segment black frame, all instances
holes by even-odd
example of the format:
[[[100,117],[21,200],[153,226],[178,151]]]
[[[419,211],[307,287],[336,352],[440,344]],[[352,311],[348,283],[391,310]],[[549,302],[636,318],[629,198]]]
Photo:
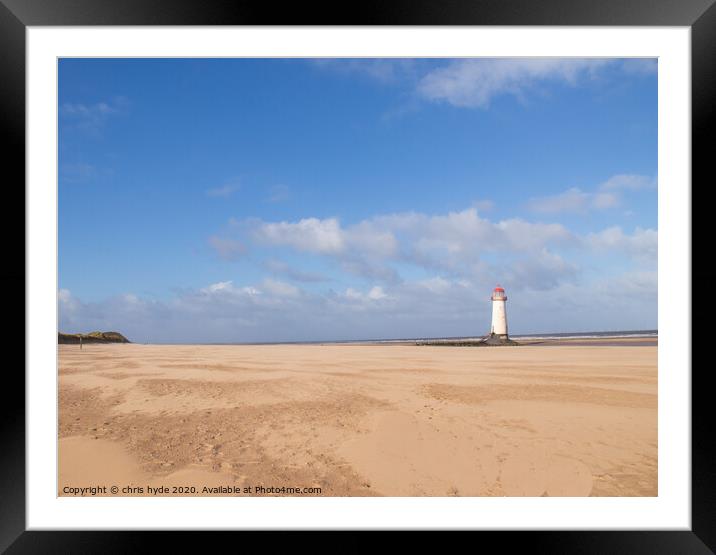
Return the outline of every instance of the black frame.
[[[354,5],[352,13],[339,3],[318,7],[305,4],[287,4],[279,11],[270,3],[252,0],[231,3],[220,0],[0,0],[0,119],[5,140],[4,159],[14,179],[7,179],[4,194],[24,207],[25,197],[19,184],[25,182],[25,26],[142,25],[456,25],[684,26],[691,27],[692,83],[692,182],[701,182],[702,189],[715,182],[709,135],[716,121],[716,0],[446,0],[364,0]],[[713,432],[710,426],[711,391],[706,384],[712,366],[707,363],[692,375],[692,527],[690,531],[593,531],[481,532],[478,545],[498,547],[502,551],[525,548],[531,552],[628,553],[709,553],[716,549],[716,470]],[[204,547],[193,534],[165,532],[45,532],[25,531],[25,418],[24,377],[18,366],[6,367],[3,378],[8,384],[0,410],[0,539],[0,552],[19,553],[31,552],[90,553],[140,552],[178,545],[186,550]],[[19,240],[4,242],[23,263],[1,265],[0,282],[8,292],[25,291],[25,249]],[[708,203],[692,204],[692,254],[702,242],[702,252],[709,253]],[[692,355],[704,351],[710,330],[693,320],[693,334],[703,334],[703,341],[692,341]],[[700,294],[696,314],[713,314],[713,298]],[[17,238],[17,223],[6,217],[1,219],[5,238]],[[713,284],[716,273],[702,269],[692,275]],[[20,295],[9,294],[8,299],[20,305]]]

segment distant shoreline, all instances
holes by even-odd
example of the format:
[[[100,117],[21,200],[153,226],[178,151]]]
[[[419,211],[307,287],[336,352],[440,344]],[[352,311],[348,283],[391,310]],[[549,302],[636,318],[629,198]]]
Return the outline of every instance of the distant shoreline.
[[[73,334],[58,332],[58,344],[105,344],[118,343],[127,344],[131,342],[119,332],[111,331],[105,332],[96,331],[88,333],[79,333]]]
[[[518,346],[602,346],[658,346],[658,337],[636,337],[632,338],[616,337],[586,338],[539,338],[522,339],[518,337],[514,339]],[[414,340],[406,341],[343,342],[336,345],[369,345],[373,346],[380,345],[416,345],[428,347],[472,347],[478,344],[478,340],[466,340],[462,342],[450,340]],[[324,345],[329,345],[329,343],[318,343]]]
[[[614,337],[592,338],[569,338],[517,340],[521,345],[558,346],[658,346],[658,336],[651,336],[649,337]]]
[[[520,345],[525,346],[658,346],[658,330],[635,330],[633,331],[591,332],[517,335],[509,337]],[[171,345],[240,346],[305,345],[415,345],[422,342],[447,343],[463,342],[467,343],[480,341],[483,336],[461,337],[384,339],[312,341],[254,342],[217,343],[200,342],[192,343],[165,343],[139,342],[134,344]]]

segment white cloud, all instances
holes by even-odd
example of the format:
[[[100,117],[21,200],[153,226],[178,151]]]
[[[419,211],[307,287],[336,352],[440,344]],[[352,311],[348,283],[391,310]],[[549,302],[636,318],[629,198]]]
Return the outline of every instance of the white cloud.
[[[246,246],[240,241],[234,239],[224,238],[216,236],[210,236],[208,240],[209,244],[222,259],[227,260],[235,260],[247,252]]]
[[[379,280],[388,283],[397,283],[401,281],[400,276],[396,270],[389,265],[387,260],[369,260],[361,257],[361,253],[352,253],[352,258],[348,259],[340,258],[340,268],[345,272],[371,280]]]
[[[608,281],[599,283],[599,290],[602,294],[620,297],[625,297],[633,299],[637,297],[654,300],[654,309],[656,306],[656,298],[658,290],[658,279],[656,270],[632,270]]]
[[[600,192],[592,195],[591,198],[591,203],[592,207],[599,210],[616,207],[620,204],[620,200],[618,196],[611,193]]]
[[[529,251],[543,248],[548,245],[568,245],[574,241],[574,235],[561,224],[553,223],[532,223],[518,218],[514,218],[501,221],[495,224],[495,242],[498,246],[494,250]]]
[[[334,259],[344,271],[370,279],[396,284],[402,280],[391,264],[408,263],[426,268],[451,270],[451,272],[464,273],[486,253],[530,253],[551,246],[567,246],[579,242],[563,225],[554,223],[533,223],[517,218],[493,222],[478,215],[475,207],[438,216],[411,212],[377,216],[344,228],[336,218],[325,219],[309,218],[294,222],[268,222],[253,220],[245,222],[250,234],[261,243],[276,246],[289,246],[299,251],[322,255]]]
[[[287,222],[267,223],[261,223],[254,231],[254,236],[262,242],[280,246],[290,246],[300,251],[324,254],[333,254],[341,252],[345,247],[345,240],[338,220],[334,218],[325,219],[307,218],[294,223]]]
[[[544,249],[524,258],[513,261],[505,268],[502,281],[513,285],[517,290],[528,289],[539,291],[544,291],[553,289],[565,282],[575,282],[579,269],[576,265],[566,261],[559,255]]]
[[[528,203],[528,208],[535,212],[550,214],[554,214],[566,212],[585,212],[592,209],[596,209],[600,210],[614,207],[619,204],[619,199],[617,195],[607,192],[591,193],[585,192],[575,187],[556,195],[531,199]]]
[[[390,257],[396,254],[398,247],[398,243],[391,230],[381,229],[374,226],[372,222],[368,220],[348,228],[345,233],[347,247],[373,257]]]
[[[60,289],[58,292],[58,310],[63,314],[72,315],[82,311],[82,303],[77,298],[73,296],[70,290],[66,289]]]
[[[493,210],[496,204],[492,200],[486,199],[482,200],[478,200],[473,202],[473,206],[480,212],[484,212]]]
[[[344,296],[349,299],[360,301],[379,301],[388,297],[383,288],[379,286],[375,286],[365,293],[350,287],[345,290]]]
[[[285,185],[275,185],[270,188],[269,193],[266,199],[267,202],[273,203],[286,202],[290,197],[290,192],[289,188]]]
[[[262,282],[261,288],[268,294],[275,295],[281,297],[296,297],[300,294],[300,290],[296,287],[288,283],[268,278]]]
[[[458,107],[475,108],[487,108],[494,97],[504,94],[523,97],[527,91],[542,82],[555,81],[574,86],[580,79],[594,75],[597,70],[610,63],[608,59],[568,58],[513,58],[485,59],[464,59],[452,61],[446,66],[435,69],[424,76],[418,86],[418,93],[429,100],[446,102]]]
[[[141,304],[141,302],[138,296],[132,293],[126,293],[122,295],[122,299],[129,305],[136,305]]]
[[[77,163],[75,164],[62,164],[60,168],[60,173],[61,181],[71,183],[81,183],[86,182],[97,176],[98,172],[96,167],[90,164],[82,163]]]
[[[620,226],[613,226],[596,233],[590,233],[585,237],[584,241],[587,246],[598,251],[617,251],[622,252],[643,260],[656,260],[658,252],[658,231],[651,229],[645,229],[637,227],[632,235],[625,234]]]
[[[234,289],[231,281],[225,281],[209,285],[208,287],[201,289],[202,292],[207,293],[214,293],[218,291],[231,291]]]
[[[632,174],[619,174],[613,176],[606,181],[599,185],[599,189],[603,191],[614,191],[629,190],[634,191],[648,189],[652,189],[656,187],[656,179],[648,176]]]
[[[115,107],[105,102],[101,102],[90,105],[79,103],[65,103],[60,108],[60,113],[62,116],[82,118],[88,119],[101,118],[117,113],[118,109]]]
[[[603,210],[620,206],[622,202],[622,194],[626,191],[637,191],[655,189],[656,185],[655,178],[643,175],[631,174],[617,174],[597,186],[595,192],[587,192],[575,187],[555,195],[530,199],[526,206],[532,211],[546,214],[569,213],[583,213],[593,210]]]
[[[326,276],[315,272],[303,271],[292,267],[288,264],[280,260],[270,259],[263,262],[263,266],[271,272],[284,275],[292,280],[300,282],[323,282],[328,280]]]
[[[205,194],[210,197],[217,198],[227,198],[240,189],[240,184],[236,182],[232,183],[229,183],[219,187],[208,189]]]
[[[205,295],[218,295],[241,296],[253,296],[263,294],[260,290],[253,286],[235,287],[232,280],[227,280],[229,281],[217,282],[199,290],[199,292]]]
[[[375,286],[368,292],[367,297],[372,300],[378,300],[386,298],[387,296],[383,290],[383,288],[379,286]]]
[[[443,293],[449,289],[451,285],[449,281],[437,275],[436,277],[420,281],[417,283],[432,293],[437,294]]]
[[[513,251],[525,251],[551,244],[567,244],[573,241],[573,236],[563,225],[554,223],[533,223],[517,218],[508,219],[494,222],[479,216],[475,208],[469,208],[458,212],[450,212],[444,215],[430,215],[415,213],[402,213],[377,217],[368,222],[379,228],[385,227],[404,237],[413,258],[434,257],[454,257],[460,255],[474,256],[484,252]]]
[[[66,124],[74,125],[79,129],[92,132],[97,132],[110,117],[124,113],[127,111],[129,104],[128,100],[124,97],[119,96],[107,101],[103,101],[92,104],[66,102],[59,107],[59,115]]]
[[[265,278],[258,286],[253,286],[235,287],[232,280],[215,283],[201,289],[200,292],[207,295],[229,295],[235,297],[265,295],[279,297],[297,297],[300,293],[300,289],[292,285],[282,281],[269,278]]]
[[[358,291],[352,288],[347,288],[344,294],[347,298],[352,299],[362,299],[363,295]]]
[[[384,258],[394,255],[397,248],[397,241],[390,231],[378,229],[367,220],[344,229],[336,218],[321,219],[308,218],[295,222],[258,222],[253,231],[253,236],[263,243],[279,246],[290,246],[300,251],[320,254],[353,256],[354,252],[362,256]]]

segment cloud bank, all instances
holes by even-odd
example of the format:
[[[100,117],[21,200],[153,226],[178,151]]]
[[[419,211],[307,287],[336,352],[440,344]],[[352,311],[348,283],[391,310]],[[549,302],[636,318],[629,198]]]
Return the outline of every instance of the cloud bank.
[[[656,189],[657,183],[656,179],[648,176],[632,174],[619,174],[611,177],[596,187],[593,192],[586,192],[577,187],[573,187],[555,195],[535,198],[531,199],[527,204],[528,208],[534,212],[545,214],[572,213],[585,213],[596,210],[604,210],[617,207],[622,204],[624,193]]]
[[[234,222],[230,227],[244,234],[237,238],[211,238],[213,248],[228,259],[241,257],[247,248],[278,249],[300,261],[311,255],[333,269],[330,279],[307,268],[296,267],[274,256],[266,258],[261,265],[271,276],[248,282],[235,277],[227,264],[226,279],[183,291],[165,300],[149,300],[129,293],[97,302],[85,302],[66,289],[58,292],[61,331],[117,330],[138,342],[255,342],[481,335],[489,330],[490,307],[489,294],[497,281],[508,288],[510,324],[514,333],[578,331],[580,322],[590,321],[592,329],[643,329],[656,327],[658,231],[639,227],[630,232],[614,225],[582,236],[557,223],[534,222],[518,218],[490,220],[472,206],[461,210],[438,215],[413,212],[382,214],[346,226],[337,218],[305,218],[293,221],[265,221],[256,219]],[[609,272],[593,271],[604,257],[611,262]],[[633,181],[621,180],[620,188]]]
[[[528,91],[547,81],[558,82],[572,86],[576,86],[580,80],[593,78],[599,70],[611,62],[605,59],[571,58],[506,58],[504,59],[465,59],[452,61],[445,67],[433,70],[421,79],[417,88],[419,93],[428,100],[446,102],[456,107],[473,108],[487,108],[495,97],[506,94],[520,98],[524,98]]]

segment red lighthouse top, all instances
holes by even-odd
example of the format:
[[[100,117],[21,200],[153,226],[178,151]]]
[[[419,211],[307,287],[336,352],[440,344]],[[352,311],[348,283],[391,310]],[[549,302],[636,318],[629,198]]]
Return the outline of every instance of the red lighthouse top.
[[[497,286],[493,291],[491,298],[494,301],[498,300],[499,301],[506,301],[507,297],[503,288],[499,285],[497,285]]]

